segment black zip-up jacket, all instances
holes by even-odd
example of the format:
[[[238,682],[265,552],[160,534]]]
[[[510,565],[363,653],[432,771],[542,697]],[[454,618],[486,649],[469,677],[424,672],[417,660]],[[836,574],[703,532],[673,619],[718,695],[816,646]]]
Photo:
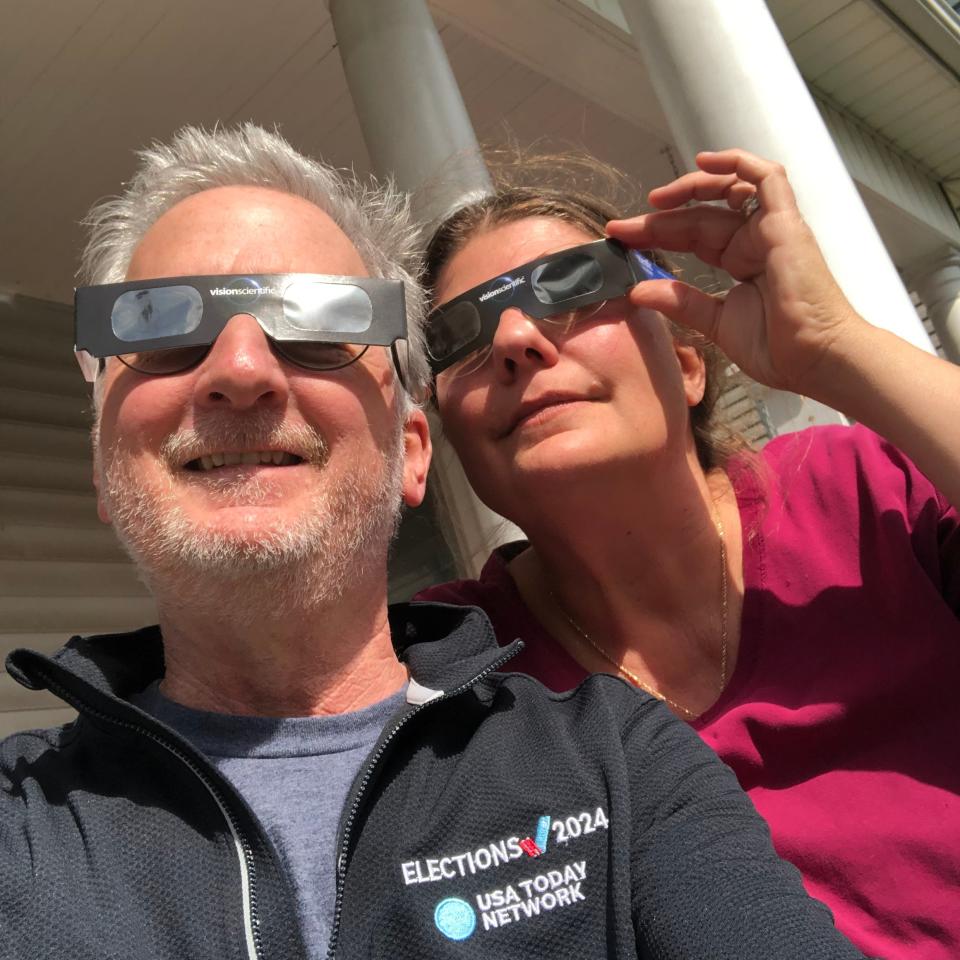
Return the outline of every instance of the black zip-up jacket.
[[[329,956],[340,958],[655,958],[659,960],[815,960],[861,956],[833,927],[828,909],[804,895],[797,871],[775,857],[765,826],[727,768],[662,704],[611,676],[592,676],[572,692],[557,695],[523,675],[499,673],[518,646],[497,648],[486,616],[472,608],[416,604],[391,608],[395,648],[413,676],[407,705],[389,723],[353,785],[340,825],[336,909]],[[27,687],[49,689],[80,711],[78,721],[63,728],[19,734],[0,744],[0,956],[33,960],[102,958],[296,960],[304,957],[290,881],[262,829],[230,783],[184,739],[127,701],[163,673],[162,641],[156,627],[129,634],[74,639],[53,658],[20,649],[8,658],[8,670]]]

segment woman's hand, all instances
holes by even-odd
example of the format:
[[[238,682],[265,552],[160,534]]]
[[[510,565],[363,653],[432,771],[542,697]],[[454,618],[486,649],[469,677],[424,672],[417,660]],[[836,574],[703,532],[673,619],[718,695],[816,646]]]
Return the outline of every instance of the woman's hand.
[[[649,194],[657,212],[608,224],[608,233],[632,247],[694,252],[703,261],[723,268],[739,282],[724,296],[712,296],[679,281],[660,280],[638,283],[628,295],[634,304],[656,310],[710,338],[746,373],[766,385],[810,396],[868,426],[905,452],[956,508],[960,508],[960,432],[956,428],[960,388],[960,366],[949,363],[864,320],[851,307],[828,270],[815,239],[801,217],[782,166],[737,149],[697,155],[699,169]],[[685,208],[687,201],[726,201],[728,208],[703,204]],[[741,209],[755,197],[758,207],[746,217]]]
[[[697,154],[698,170],[650,192],[649,199],[658,212],[608,223],[607,233],[632,247],[691,252],[709,265],[721,267],[739,283],[724,295],[710,295],[679,281],[646,281],[635,286],[629,295],[633,304],[658,311],[677,322],[703,333],[749,376],[769,386],[811,395],[816,374],[835,343],[847,333],[865,324],[846,299],[828,269],[814,237],[801,216],[783,167],[739,149]],[[687,207],[688,201],[726,201],[728,208],[703,203]],[[744,216],[743,206],[755,206],[754,212]]]

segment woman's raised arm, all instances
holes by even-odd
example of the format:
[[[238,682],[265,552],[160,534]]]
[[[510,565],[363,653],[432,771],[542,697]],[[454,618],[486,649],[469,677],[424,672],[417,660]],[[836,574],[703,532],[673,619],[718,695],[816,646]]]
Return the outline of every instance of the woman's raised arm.
[[[765,385],[809,396],[839,410],[876,431],[905,452],[954,505],[960,507],[960,368],[925,352],[865,320],[853,309],[831,274],[812,233],[801,216],[783,167],[739,149],[697,154],[699,169],[649,193],[656,212],[607,224],[608,233],[631,246],[691,252],[707,263],[725,269],[738,283],[724,295],[710,295],[680,281],[647,281],[634,287],[629,297],[635,305],[660,311],[674,321],[703,333],[747,374]],[[689,201],[727,201],[727,208],[704,203],[686,206]]]

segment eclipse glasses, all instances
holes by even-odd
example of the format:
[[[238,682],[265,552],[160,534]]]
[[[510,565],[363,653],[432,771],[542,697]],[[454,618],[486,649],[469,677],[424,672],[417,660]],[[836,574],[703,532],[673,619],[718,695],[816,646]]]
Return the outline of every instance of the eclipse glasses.
[[[357,361],[371,345],[389,346],[401,383],[408,388],[406,348],[406,319],[402,281],[297,273],[265,275],[179,277],[82,287],[75,292],[75,338],[77,357],[87,381],[93,382],[106,357],[115,356],[132,369],[147,375],[166,375],[182,372],[200,363],[232,317],[244,313],[254,317],[277,355],[295,366],[317,371],[335,370]]]
[[[565,318],[573,323],[582,318],[583,308],[623,296],[637,283],[653,279],[674,279],[673,275],[656,264],[647,253],[627,248],[617,240],[606,238],[566,249],[528,262],[507,273],[476,286],[432,311],[426,321],[426,338],[434,376],[492,344],[502,311],[515,307],[532,319]]]

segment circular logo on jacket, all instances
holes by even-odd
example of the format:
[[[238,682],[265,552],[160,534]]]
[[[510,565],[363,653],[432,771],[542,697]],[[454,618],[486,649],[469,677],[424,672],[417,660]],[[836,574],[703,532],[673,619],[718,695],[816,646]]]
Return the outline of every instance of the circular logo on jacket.
[[[450,897],[440,901],[435,908],[434,917],[435,925],[440,932],[449,939],[459,941],[469,938],[473,933],[476,927],[476,915],[470,904],[464,900]]]

